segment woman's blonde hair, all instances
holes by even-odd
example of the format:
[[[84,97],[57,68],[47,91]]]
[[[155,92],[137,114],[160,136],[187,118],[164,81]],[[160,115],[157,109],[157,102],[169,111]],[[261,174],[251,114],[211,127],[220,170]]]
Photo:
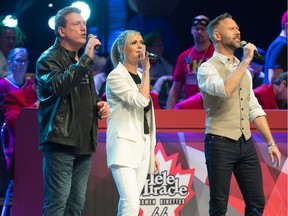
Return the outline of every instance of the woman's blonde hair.
[[[123,63],[124,61],[124,57],[123,53],[125,53],[127,45],[128,44],[130,43],[133,37],[137,35],[141,35],[140,32],[133,30],[125,30],[119,35],[113,43],[111,49],[110,55],[114,68],[118,65],[119,62]],[[122,53],[121,49],[122,47],[123,51]]]

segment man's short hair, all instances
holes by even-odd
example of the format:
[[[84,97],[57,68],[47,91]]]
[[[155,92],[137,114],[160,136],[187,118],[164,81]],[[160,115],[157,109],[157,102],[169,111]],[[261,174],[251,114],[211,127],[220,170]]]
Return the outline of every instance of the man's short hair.
[[[66,17],[68,14],[72,13],[76,13],[80,14],[81,12],[82,11],[78,8],[70,6],[66,7],[64,7],[64,8],[58,11],[55,17],[55,31],[54,29],[56,37],[58,37],[60,36],[58,32],[58,28],[61,27],[65,27],[67,22]]]

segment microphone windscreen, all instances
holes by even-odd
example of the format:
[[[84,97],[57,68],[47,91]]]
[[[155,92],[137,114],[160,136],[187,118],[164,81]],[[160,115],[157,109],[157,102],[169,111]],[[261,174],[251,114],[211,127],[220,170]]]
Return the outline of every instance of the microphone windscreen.
[[[93,38],[91,37],[96,37],[92,34],[88,34],[88,39]]]
[[[242,49],[246,44],[247,46],[247,42],[243,40],[243,41],[240,42],[240,45]]]
[[[97,45],[93,48],[97,51],[101,50],[100,49],[100,45]],[[93,37],[96,37],[92,34],[88,34],[88,40]]]

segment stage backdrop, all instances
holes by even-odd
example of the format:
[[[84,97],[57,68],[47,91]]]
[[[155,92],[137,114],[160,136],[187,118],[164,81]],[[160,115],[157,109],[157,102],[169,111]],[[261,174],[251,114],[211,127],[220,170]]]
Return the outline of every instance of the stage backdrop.
[[[145,216],[199,216],[208,215],[209,191],[203,146],[205,113],[201,110],[182,110],[178,111],[168,110],[156,110],[157,137],[158,141],[156,151],[157,156],[161,164],[161,172],[157,175],[148,177],[140,199],[141,206],[140,215]],[[42,168],[41,153],[38,149],[37,136],[37,109],[23,109],[16,126],[15,181],[12,216],[40,216],[43,202]],[[275,138],[282,153],[282,161],[280,169],[274,168],[268,157],[266,143],[252,125],[252,135],[262,167],[266,202],[266,208],[264,216],[278,215],[276,216],[287,216],[287,111],[267,111],[267,117]],[[83,216],[93,216],[98,215],[115,216],[117,212],[118,194],[110,171],[106,165],[106,154],[105,145],[106,135],[105,131],[106,127],[105,120],[100,122],[99,142],[97,151],[93,157],[93,162],[89,179]],[[231,188],[227,216],[238,216],[243,215],[244,205],[240,191],[233,176],[231,183]]]

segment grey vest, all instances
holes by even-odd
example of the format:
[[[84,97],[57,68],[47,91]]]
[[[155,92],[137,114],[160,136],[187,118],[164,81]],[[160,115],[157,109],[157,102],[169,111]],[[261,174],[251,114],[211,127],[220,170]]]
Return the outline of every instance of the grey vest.
[[[204,106],[206,113],[206,134],[208,133],[212,134],[226,137],[234,140],[238,140],[241,136],[243,134],[246,140],[251,137],[249,117],[249,107],[250,85],[250,80],[247,74],[245,74],[238,88],[230,97],[226,98],[215,96],[210,95],[205,92],[201,91],[204,101]],[[218,71],[219,75],[224,79],[229,75],[229,71],[227,69],[224,64],[217,59],[213,57],[206,61],[214,65]]]

